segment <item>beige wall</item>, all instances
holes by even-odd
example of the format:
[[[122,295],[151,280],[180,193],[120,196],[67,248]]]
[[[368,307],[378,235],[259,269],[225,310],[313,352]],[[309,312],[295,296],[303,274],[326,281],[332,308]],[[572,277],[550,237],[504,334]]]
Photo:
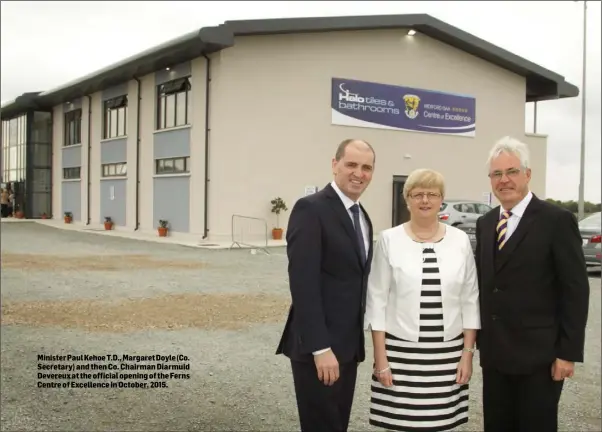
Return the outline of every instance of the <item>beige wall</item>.
[[[136,165],[137,125],[138,103],[138,84],[134,79],[128,82],[128,96],[127,129],[127,180],[126,195],[127,199],[126,216],[126,228],[133,231],[136,227]]]
[[[53,132],[52,141],[53,159],[52,163],[53,167],[53,177],[52,182],[53,186],[52,195],[52,211],[53,219],[63,219],[63,214],[61,206],[62,194],[62,178],[63,174],[62,167],[62,157],[64,122],[63,107],[61,106],[54,107],[52,116],[53,120]]]
[[[90,137],[94,137],[94,132],[92,129],[89,137],[88,130],[90,122],[91,120],[94,127],[94,121],[90,119],[89,109],[90,105],[88,97],[82,97],[81,100],[82,118],[81,125],[81,167],[80,172],[81,184],[81,223],[86,224],[88,219],[88,171],[88,163],[89,141]],[[93,102],[92,103],[92,116],[94,115]]]
[[[526,79],[422,35],[407,38],[404,31],[390,31],[243,37],[237,38],[235,46],[216,54],[213,66],[210,153],[209,226],[212,239],[220,239],[230,235],[230,218],[233,213],[266,218],[271,230],[276,219],[270,212],[270,199],[280,195],[290,207],[303,195],[305,185],[324,186],[331,178],[330,164],[336,145],[346,137],[367,139],[376,149],[377,159],[374,179],[362,200],[370,212],[377,232],[391,226],[392,175],[406,175],[416,168],[429,166],[445,174],[449,198],[482,199],[483,193],[490,191],[485,162],[490,146],[504,134],[524,138],[525,98]],[[331,77],[338,77],[473,95],[476,99],[477,130],[474,138],[331,125]],[[546,175],[537,170],[534,184],[544,184]],[[286,227],[289,211],[281,219],[280,226]],[[545,161],[534,159],[534,165],[545,165]]]
[[[205,127],[206,121],[205,117],[206,109],[206,66],[207,60],[203,57],[199,57],[191,62],[192,77],[191,79],[192,91],[192,118],[190,150],[191,175],[190,180],[190,232],[197,234],[202,235],[204,229],[205,167]],[[215,99],[213,94],[210,94],[212,104]]]
[[[95,225],[104,222],[100,217],[100,139],[102,135],[102,92],[96,92],[90,96],[92,99],[92,112],[88,114],[88,98],[83,98],[86,102],[86,106],[82,113],[82,117],[86,122],[86,129],[84,129],[82,120],[82,138],[85,134],[87,140],[88,134],[87,123],[89,114],[91,118],[92,126],[90,130],[90,135],[92,144],[90,150],[90,223]],[[82,205],[85,209],[87,205],[87,197],[88,189],[84,183],[82,191]],[[86,184],[86,178],[83,173],[84,166],[87,169],[88,162],[86,154],[82,154],[82,181]]]
[[[525,79],[425,36],[407,37],[404,31],[384,31],[238,37],[235,46],[211,56],[208,217],[209,240],[230,240],[232,213],[267,219],[270,231],[277,219],[270,212],[270,200],[277,196],[283,197],[290,209],[308,185],[322,187],[331,180],[331,160],[338,143],[348,137],[367,139],[378,153],[374,180],[362,199],[369,211],[377,232],[390,226],[393,175],[407,175],[414,169],[428,166],[445,174],[449,198],[481,199],[490,189],[485,163],[490,146],[501,136],[510,135],[526,141],[531,148],[533,171],[532,190],[545,198],[546,137],[525,134]],[[473,138],[331,125],[331,77],[345,78],[473,95],[476,99],[477,135]],[[200,236],[204,226],[205,58],[192,59],[192,118],[191,135],[190,232]],[[151,232],[157,227],[153,217],[153,139],[155,132],[155,77],[153,73],[141,78],[140,149],[140,230]],[[129,82],[127,230],[135,229],[137,83],[133,80]],[[99,225],[100,185],[101,91],[93,95],[91,184],[91,220]],[[56,107],[54,119],[54,167],[61,167],[63,118],[61,107]],[[87,98],[83,98],[82,218],[86,218],[85,153],[87,149]],[[53,205],[55,217],[62,217],[60,202],[62,169],[54,169]],[[286,228],[290,210],[280,217],[280,226]]]
[[[522,141],[528,145],[530,151],[532,174],[532,179],[530,183],[530,187],[532,192],[542,199],[546,199],[547,197],[546,185],[547,169],[547,135],[537,134],[525,133],[523,137]]]
[[[155,130],[155,78],[154,73],[145,76],[141,78],[141,95],[140,138],[140,194],[139,198],[140,202],[140,229],[146,231],[150,231],[154,228],[153,213],[153,134]],[[128,161],[128,183],[135,182],[135,178],[129,174],[129,159]]]

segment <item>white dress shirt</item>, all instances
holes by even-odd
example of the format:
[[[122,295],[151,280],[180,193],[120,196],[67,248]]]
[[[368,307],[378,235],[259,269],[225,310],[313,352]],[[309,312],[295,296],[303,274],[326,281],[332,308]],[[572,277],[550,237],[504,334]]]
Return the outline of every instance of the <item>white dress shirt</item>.
[[[358,204],[359,206],[359,201],[354,201],[343,193],[338,186],[335,181],[331,181],[331,185],[338,195],[342,201],[351,219],[352,224],[353,226],[353,214],[350,209],[353,205]],[[364,241],[365,250],[366,254],[366,259],[369,252],[370,243],[369,240],[369,230],[365,215],[364,214],[360,206],[360,211],[359,215],[360,219],[360,224]],[[323,349],[313,352],[314,356],[320,354],[329,350],[330,348]]]
[[[342,201],[350,217],[353,225],[353,214],[350,209],[353,205],[358,204],[359,207],[359,201],[354,201],[343,193],[339,188],[334,180],[331,185],[338,195]],[[366,255],[366,259],[369,251],[369,230],[367,222],[366,217],[360,207],[360,223],[362,231],[363,236]]]
[[[515,230],[519,223],[525,211],[527,206],[531,200],[533,195],[530,190],[527,195],[514,207],[510,211],[512,214],[508,220],[507,225],[507,230],[505,235],[506,241],[507,241]],[[500,207],[500,217],[502,217],[503,212],[506,211],[501,205]]]
[[[368,283],[365,318],[365,330],[384,331],[403,339],[416,342],[419,340],[420,319],[420,306],[422,286],[423,252],[424,247],[432,247],[435,251],[440,274],[442,306],[444,326],[443,336],[445,341],[450,340],[459,335],[465,329],[481,329],[477,274],[475,262],[470,241],[466,233],[456,227],[446,226],[446,234],[441,241],[434,243],[422,243],[414,241],[406,232],[403,224],[383,231],[375,247]]]

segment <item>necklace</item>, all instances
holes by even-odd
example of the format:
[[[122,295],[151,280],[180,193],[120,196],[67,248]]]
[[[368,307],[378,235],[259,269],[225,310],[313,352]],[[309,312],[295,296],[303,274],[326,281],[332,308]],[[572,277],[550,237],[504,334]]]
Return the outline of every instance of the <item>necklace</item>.
[[[436,235],[439,230],[439,226],[438,224],[435,230],[430,236],[426,237],[422,237],[416,234],[416,233],[411,227],[411,225],[410,224],[410,229],[415,237],[423,241],[427,241],[431,239]]]

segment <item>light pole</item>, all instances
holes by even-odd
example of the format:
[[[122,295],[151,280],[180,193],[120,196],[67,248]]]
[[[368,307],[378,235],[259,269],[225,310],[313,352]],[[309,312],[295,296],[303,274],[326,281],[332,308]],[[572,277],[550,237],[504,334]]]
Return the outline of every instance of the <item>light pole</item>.
[[[583,41],[582,88],[581,128],[581,143],[580,166],[579,196],[578,201],[578,219],[581,220],[584,216],[584,185],[585,177],[584,173],[585,169],[585,155],[586,111],[586,59],[587,55],[586,51],[587,27],[587,1],[583,0]]]

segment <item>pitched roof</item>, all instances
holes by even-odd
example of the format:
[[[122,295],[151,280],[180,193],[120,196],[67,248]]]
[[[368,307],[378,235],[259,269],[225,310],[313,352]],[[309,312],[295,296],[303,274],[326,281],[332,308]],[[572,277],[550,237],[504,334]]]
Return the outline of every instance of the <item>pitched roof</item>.
[[[234,45],[236,36],[267,35],[298,33],[411,28],[428,36],[513,72],[526,78],[526,102],[542,101],[579,96],[579,88],[565,81],[564,77],[426,14],[324,17],[227,21],[219,26],[203,28],[145,51],[81,78],[45,92],[27,93],[1,107],[1,118],[9,118],[27,109],[49,109],[56,105],[124,82],[197,57],[219,51]]]

